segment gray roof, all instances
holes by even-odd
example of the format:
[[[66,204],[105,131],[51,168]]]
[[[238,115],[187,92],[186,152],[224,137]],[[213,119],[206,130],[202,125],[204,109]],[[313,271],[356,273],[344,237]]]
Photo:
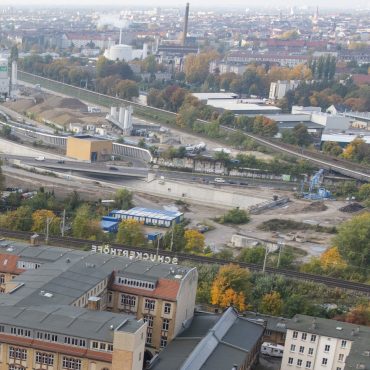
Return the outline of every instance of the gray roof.
[[[283,333],[286,333],[287,329],[287,324],[289,323],[290,319],[281,317],[266,315],[254,312],[245,312],[247,313],[243,313],[243,317],[245,317],[249,320],[255,322],[265,325],[267,330]]]
[[[123,330],[129,332],[135,332],[143,325],[142,321],[138,321],[130,315],[113,313],[104,311],[93,311],[71,306],[49,305],[25,307],[12,307],[0,306],[0,324],[13,325],[17,327],[22,327],[35,330],[45,331],[56,334],[61,334],[83,338],[100,340],[109,342],[113,342],[113,334],[114,330]]]
[[[213,314],[196,313],[189,328],[187,329],[169,344],[153,364],[151,369],[158,370],[218,370],[231,369],[234,364],[242,365],[246,359],[249,353],[254,347],[263,334],[264,329],[262,325],[251,322],[239,316],[233,308],[228,308],[221,316]]]
[[[314,318],[310,316],[302,315],[295,315],[295,317],[288,323],[287,328],[293,330],[327,336],[329,337],[352,341],[351,351],[347,357],[345,370],[354,369],[358,369],[360,364],[364,365],[363,369],[370,369],[370,356],[366,354],[370,351],[370,327],[363,326],[329,319],[319,318]]]
[[[42,266],[37,269],[30,269],[13,279],[13,283],[18,283],[19,287],[10,294],[0,296],[0,305],[35,306],[49,304],[69,305],[106,278],[110,277],[114,270],[120,275],[152,282],[156,282],[160,278],[181,280],[192,268],[182,266],[159,263],[148,261],[131,259],[126,257],[103,254],[50,246],[33,246],[23,243],[15,243],[11,241],[0,241],[0,253],[18,255],[22,261],[40,262]],[[44,297],[39,294],[41,290],[52,293],[52,297]]]

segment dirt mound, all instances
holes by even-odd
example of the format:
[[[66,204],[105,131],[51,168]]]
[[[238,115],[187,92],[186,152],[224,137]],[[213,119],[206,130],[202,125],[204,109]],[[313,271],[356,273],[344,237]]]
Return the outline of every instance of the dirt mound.
[[[317,202],[313,202],[306,206],[301,210],[304,212],[322,212],[328,209],[324,202],[319,201]]]
[[[87,106],[79,100],[78,99],[70,98],[63,98],[59,103],[59,108],[77,109],[80,110],[87,110]]]
[[[355,202],[350,204],[349,204],[339,209],[340,211],[350,213],[357,212],[365,208],[360,204]]]

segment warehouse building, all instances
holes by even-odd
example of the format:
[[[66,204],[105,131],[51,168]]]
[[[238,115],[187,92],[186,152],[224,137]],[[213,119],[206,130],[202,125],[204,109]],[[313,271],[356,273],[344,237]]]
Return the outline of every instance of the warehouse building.
[[[125,220],[132,219],[136,221],[145,225],[155,226],[162,227],[170,227],[181,222],[184,216],[183,213],[176,211],[172,211],[151,209],[139,207],[135,207],[129,210],[112,210],[108,216],[121,220]]]
[[[78,160],[92,162],[109,160],[111,158],[113,147],[113,143],[111,140],[107,140],[101,139],[87,135],[81,135],[77,136],[71,136],[67,138],[66,156]]]
[[[13,356],[18,367],[12,370],[37,369],[52,359],[55,369],[86,370],[119,370],[143,369],[144,346],[154,351],[163,348],[186,326],[193,316],[197,283],[197,270],[172,264],[159,262],[142,254],[130,255],[125,249],[106,252],[106,248],[94,247],[91,252],[48,246],[35,246],[3,240],[0,244],[0,271],[4,293],[0,295],[0,331],[1,351],[0,360],[5,364]]]

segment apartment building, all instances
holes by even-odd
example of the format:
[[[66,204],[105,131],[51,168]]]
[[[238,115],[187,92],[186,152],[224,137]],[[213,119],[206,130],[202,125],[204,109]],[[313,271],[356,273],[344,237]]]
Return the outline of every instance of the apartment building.
[[[25,345],[31,360],[35,361],[38,340],[44,338],[58,346],[53,353],[57,369],[78,370],[90,370],[115,369],[114,358],[122,362],[120,369],[136,369],[136,361],[140,356],[141,366],[143,361],[144,346],[150,347],[153,351],[165,347],[187,324],[193,317],[197,284],[197,270],[176,265],[136,259],[117,255],[83,251],[49,246],[32,246],[25,243],[3,240],[0,243],[0,275],[3,282],[1,286],[4,294],[0,294],[0,336],[5,332],[7,336],[0,340],[4,349],[0,349],[0,359],[9,352],[8,346],[16,342],[8,335],[24,336],[27,341]],[[98,328],[92,329],[84,337],[84,317],[88,317],[104,326],[109,325],[109,335],[100,337]],[[58,361],[69,354],[66,348],[71,346],[81,349],[75,353],[80,364],[76,368],[60,365]],[[88,355],[91,350],[102,351],[106,354],[104,358],[105,366],[91,365]],[[11,317],[1,313],[3,308],[9,313],[31,310],[28,316],[30,320],[21,321],[22,312],[15,316],[17,320],[11,321]],[[64,324],[54,330],[48,315],[53,316],[56,321],[65,316]],[[73,331],[75,321],[79,322],[81,317],[81,329]],[[33,365],[19,363],[18,365],[26,368]],[[46,333],[46,337],[39,335],[37,329]],[[15,321],[19,323],[19,327],[14,325]]]
[[[328,319],[316,318],[304,315],[297,315],[287,323],[287,331],[281,370],[296,369],[331,370],[370,369],[370,328]]]

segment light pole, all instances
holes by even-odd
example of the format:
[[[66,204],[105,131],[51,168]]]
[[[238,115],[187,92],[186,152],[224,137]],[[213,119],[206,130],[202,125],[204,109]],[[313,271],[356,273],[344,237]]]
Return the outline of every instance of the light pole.
[[[265,273],[265,270],[267,261],[267,257],[270,251],[268,246],[266,243],[265,248],[265,253],[263,265],[263,268],[262,272]]]
[[[47,217],[46,220],[46,230],[45,243],[48,244],[49,240],[49,227],[52,221],[53,221],[53,217]]]
[[[284,240],[280,239],[281,240],[278,240],[279,251],[277,264],[277,268],[279,268],[280,264],[280,260],[282,251],[285,243],[284,244]]]

